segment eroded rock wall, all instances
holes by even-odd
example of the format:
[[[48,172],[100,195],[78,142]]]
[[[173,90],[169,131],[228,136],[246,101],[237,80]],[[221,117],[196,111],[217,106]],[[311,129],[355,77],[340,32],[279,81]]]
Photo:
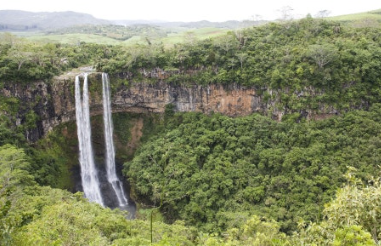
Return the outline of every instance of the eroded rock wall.
[[[257,112],[264,113],[279,121],[284,114],[288,113],[286,108],[275,107],[280,97],[273,96],[265,100],[263,96],[258,94],[255,88],[246,87],[234,84],[230,85],[171,85],[158,78],[157,83],[130,83],[128,87],[124,85],[114,86],[112,94],[112,108],[114,112],[155,113],[163,113],[167,104],[173,104],[175,111],[186,112],[193,111],[207,113],[216,112],[235,117],[248,115]],[[23,123],[26,113],[32,110],[39,116],[35,128],[26,133],[30,141],[35,141],[50,131],[56,126],[62,123],[75,120],[74,76],[65,76],[56,78],[49,82],[38,82],[27,84],[4,83],[0,91],[0,97],[14,97],[19,100],[20,106],[15,117],[15,124]],[[101,73],[94,73],[89,76],[91,115],[102,114]],[[325,107],[314,111],[307,108],[300,113],[306,118],[314,118],[320,115],[327,117],[338,112],[332,107]],[[268,94],[276,93],[269,90]],[[111,85],[114,83],[111,78]]]

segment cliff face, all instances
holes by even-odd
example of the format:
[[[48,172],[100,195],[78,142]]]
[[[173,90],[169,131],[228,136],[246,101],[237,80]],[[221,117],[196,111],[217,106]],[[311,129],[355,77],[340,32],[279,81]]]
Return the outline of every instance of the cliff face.
[[[128,86],[120,85],[112,90],[112,106],[113,112],[156,113],[163,113],[167,104],[174,104],[175,111],[186,112],[192,111],[207,113],[216,112],[231,116],[244,116],[256,112],[264,113],[277,120],[281,119],[284,114],[288,113],[287,109],[276,106],[280,99],[273,91],[266,91],[272,97],[266,99],[253,88],[236,85],[212,85],[204,86],[196,85],[186,86],[171,85],[160,80],[155,84],[139,83],[133,83]],[[16,97],[19,101],[19,107],[15,117],[15,125],[25,122],[25,114],[33,110],[38,117],[35,129],[29,130],[26,134],[30,141],[35,141],[50,131],[56,126],[62,123],[75,120],[74,76],[56,78],[49,83],[37,82],[26,85],[5,83],[0,90],[0,97]],[[89,76],[91,115],[102,114],[101,74],[94,73]],[[306,109],[299,113],[306,118],[326,117],[338,112],[333,108],[324,106],[316,110]],[[111,85],[114,83],[111,78]]]
[[[183,86],[172,86],[164,82],[160,82],[152,85],[146,84],[134,84],[128,88],[120,88],[113,97],[113,105],[115,111],[154,112],[160,113],[164,112],[165,107],[168,103],[175,105],[175,111],[186,112],[192,111],[205,113],[218,112],[231,116],[242,116],[250,114],[257,111],[261,111],[260,99],[253,88],[236,87],[229,88],[218,85],[213,85],[205,86],[195,85],[187,87]]]

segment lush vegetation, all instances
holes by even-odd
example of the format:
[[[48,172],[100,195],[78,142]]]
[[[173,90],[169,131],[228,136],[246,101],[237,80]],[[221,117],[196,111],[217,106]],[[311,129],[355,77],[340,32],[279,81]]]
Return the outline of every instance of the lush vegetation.
[[[296,123],[289,121],[279,123],[258,114],[234,119],[220,115],[207,116],[200,114],[178,114],[167,126],[166,131],[158,134],[140,149],[133,160],[126,163],[126,174],[129,178],[137,197],[149,198],[152,205],[159,207],[169,222],[181,219],[205,231],[221,232],[231,227],[245,222],[253,214],[271,218],[279,222],[281,231],[289,233],[295,230],[299,221],[321,221],[324,204],[328,203],[342,183],[348,166],[357,168],[358,176],[366,180],[377,172],[381,153],[378,149],[381,142],[379,136],[381,132],[380,118],[381,110],[377,104],[368,112],[361,111],[349,113],[343,117],[314,122]]]
[[[28,82],[35,80],[47,80],[68,70],[86,64],[92,63],[97,56],[105,57],[113,55],[108,51],[106,46],[91,44],[85,44],[83,43],[76,46],[65,45],[50,43],[40,43],[34,44],[18,38],[8,33],[0,34],[0,80],[3,81]]]
[[[81,193],[74,194],[58,189],[38,186],[34,181],[32,175],[28,172],[31,168],[23,150],[10,145],[3,145],[0,149],[0,171],[0,231],[1,229],[0,240],[1,245],[108,245],[146,245],[150,243],[151,233],[149,221],[128,221],[123,212],[103,208],[96,204],[92,204],[84,200]],[[193,230],[185,227],[180,223],[170,226],[160,222],[153,222],[155,230],[151,240],[159,245],[166,245],[159,242],[163,241],[168,244],[184,243],[186,245],[191,245],[195,236]]]
[[[281,24],[271,23],[263,26],[239,30],[217,38],[199,41],[194,32],[188,32],[184,37],[186,42],[170,48],[163,44],[146,42],[136,46],[116,46],[79,43],[75,46],[65,45],[23,43],[8,34],[2,35],[0,59],[0,79],[26,81],[41,79],[48,79],[69,69],[86,64],[93,64],[98,70],[114,74],[128,74],[128,80],[139,82],[144,81],[156,81],[157,77],[152,77],[150,71],[163,71],[165,82],[178,84],[191,83],[205,84],[216,83],[228,84],[235,83],[255,87],[269,100],[275,97],[281,97],[280,104],[276,107],[285,108],[291,112],[299,112],[307,108],[318,110],[322,103],[333,105],[336,109],[344,110],[367,107],[380,99],[380,59],[381,53],[379,28],[371,26],[356,28],[341,25],[340,23],[307,17],[299,21]]]
[[[169,49],[159,45],[143,46],[132,49],[124,48],[110,59],[99,59],[97,65],[97,69],[111,73],[129,72],[129,78],[134,81],[155,80],[142,76],[150,69],[160,69],[166,73],[166,82],[179,84],[190,83],[206,84],[215,83],[229,84],[234,83],[250,86],[254,86],[268,98],[278,97],[281,92],[282,103],[278,106],[296,112],[306,108],[318,109],[321,103],[333,104],[338,109],[346,110],[352,107],[363,107],[377,101],[380,96],[380,75],[379,71],[381,50],[380,43],[381,38],[379,28],[374,27],[352,28],[338,23],[308,17],[299,21],[282,24],[273,23],[266,25],[234,32],[219,38],[205,40],[197,42],[190,33],[185,44]]]
[[[379,240],[380,210],[380,187],[378,175],[379,145],[381,105],[374,105],[370,111],[358,111],[349,113],[345,116],[310,123],[279,122],[257,115],[234,119],[219,115],[206,116],[192,113],[172,115],[169,108],[163,121],[153,124],[147,119],[145,133],[151,137],[142,140],[143,144],[133,160],[125,164],[136,195],[152,208],[147,215],[131,221],[125,219],[126,214],[120,211],[102,208],[98,205],[88,203],[80,193],[75,194],[41,185],[33,166],[33,154],[18,141],[12,142],[5,133],[1,138],[3,144],[0,148],[0,231],[1,245],[23,245],[28,244],[55,245],[148,245],[151,241],[150,216],[161,213],[169,224],[154,219],[152,226],[152,240],[155,245],[366,245],[374,245]],[[2,134],[7,131],[7,127],[1,127]],[[344,182],[346,185],[337,192]],[[149,132],[156,129],[156,133]]]
[[[72,189],[68,170],[76,158],[72,151],[76,143],[70,136],[75,130],[73,125],[62,126],[45,139],[31,145],[23,136],[39,119],[35,112],[28,112],[21,124],[14,124],[20,116],[22,104],[18,98],[0,96],[0,245],[148,245],[152,243],[158,245],[378,245],[380,239],[380,183],[378,179],[381,141],[381,110],[380,99],[381,35],[377,26],[365,26],[354,28],[325,20],[308,17],[296,22],[275,23],[230,33],[222,37],[200,41],[191,33],[187,33],[186,42],[170,48],[162,44],[148,43],[132,47],[79,43],[75,45],[29,43],[4,33],[0,38],[0,82],[26,83],[36,80],[49,80],[54,76],[82,65],[92,65],[119,78],[112,87],[121,85],[120,78],[124,76],[124,87],[132,81],[154,82],[159,79],[175,84],[205,84],[215,83],[254,86],[263,98],[280,97],[278,107],[288,110],[280,123],[266,116],[256,114],[245,117],[231,118],[217,114],[175,113],[170,104],[162,117],[144,116],[140,146],[135,155],[127,152],[124,172],[131,182],[133,196],[140,205],[151,209],[135,221],[126,220],[124,211],[106,209],[87,202],[80,193],[73,194],[58,188]],[[319,110],[322,105],[334,106],[343,115],[324,120],[306,122],[300,114],[305,109]],[[132,133],[127,131],[135,116],[114,116],[119,148],[130,141]],[[150,70],[164,72],[163,79],[148,75]],[[151,225],[150,217],[158,218]]]

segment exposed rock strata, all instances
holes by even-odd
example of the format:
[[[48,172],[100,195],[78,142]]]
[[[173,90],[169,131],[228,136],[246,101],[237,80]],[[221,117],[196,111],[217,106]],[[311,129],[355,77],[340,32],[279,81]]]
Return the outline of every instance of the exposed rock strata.
[[[159,79],[155,84],[141,83],[133,83],[128,86],[119,86],[112,94],[112,104],[113,112],[158,113],[163,113],[167,104],[173,104],[176,111],[185,112],[193,111],[207,113],[216,112],[235,117],[248,115],[257,112],[261,112],[271,116],[279,121],[288,109],[279,109],[275,106],[279,100],[277,96],[273,96],[267,99],[257,93],[256,89],[237,85],[210,85],[206,86],[196,85],[187,86],[171,85]],[[37,82],[26,85],[7,83],[0,89],[0,96],[19,98],[20,104],[15,123],[24,121],[26,112],[33,110],[39,117],[36,128],[26,133],[30,141],[35,141],[50,131],[56,126],[62,123],[75,120],[74,77],[58,77],[49,83]],[[102,114],[102,102],[101,91],[90,89],[102,80],[99,73],[94,73],[89,77],[91,114],[95,115]],[[306,118],[328,117],[338,112],[332,107],[323,107],[314,111],[306,109],[299,113]],[[270,95],[276,93],[272,91],[267,91]]]

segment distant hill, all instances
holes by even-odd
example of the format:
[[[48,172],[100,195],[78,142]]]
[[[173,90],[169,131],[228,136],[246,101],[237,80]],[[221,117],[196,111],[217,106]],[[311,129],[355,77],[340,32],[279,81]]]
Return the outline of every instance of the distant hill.
[[[87,24],[94,25],[107,24],[111,24],[111,22],[106,20],[98,19],[89,14],[79,13],[70,11],[64,12],[31,12],[16,10],[0,10],[0,31],[37,31],[53,29],[61,28],[78,25],[83,25]]]
[[[221,22],[212,22],[205,20],[193,22],[169,22],[157,21],[135,20],[118,20],[116,21],[112,21],[116,24],[130,26],[128,25],[143,24],[154,25],[169,28],[183,27],[188,28],[206,28],[211,27],[216,28],[233,29],[240,28],[257,25],[265,23],[267,21],[239,21],[233,20]]]
[[[234,20],[222,22],[211,22],[206,20],[194,22],[167,22],[159,21],[137,20],[106,20],[98,19],[89,14],[74,12],[70,11],[64,12],[32,12],[16,10],[0,10],[0,31],[49,31],[76,26],[95,25],[119,25],[128,26],[140,24],[164,27],[165,28],[176,28],[180,27],[187,28],[204,28],[209,27],[229,29],[233,29],[256,25],[264,23],[264,21],[254,22],[256,21],[236,21]]]

